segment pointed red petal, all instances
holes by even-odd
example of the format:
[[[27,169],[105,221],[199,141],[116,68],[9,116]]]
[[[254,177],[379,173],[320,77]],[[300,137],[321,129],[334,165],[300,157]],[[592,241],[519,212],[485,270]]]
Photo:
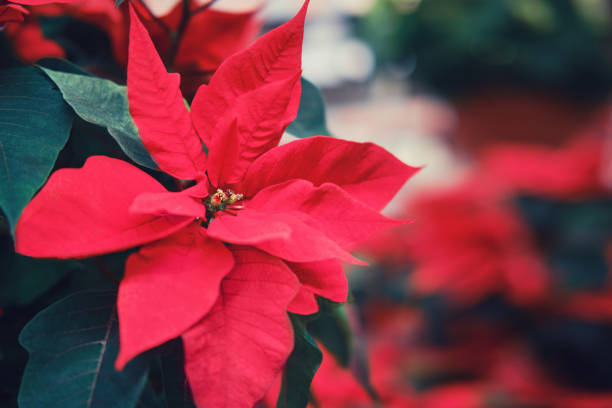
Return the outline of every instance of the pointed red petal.
[[[145,246],[137,253],[131,255],[126,264],[126,273],[119,287],[118,300],[118,308],[121,348],[115,364],[119,370],[135,356],[180,335],[206,315],[217,299],[221,281],[230,271],[234,264],[232,253],[220,242],[206,237],[204,229],[195,224],[161,241]]]
[[[237,95],[250,91],[264,84],[288,79],[301,71],[301,60],[304,24],[309,2],[306,0],[297,15],[286,23],[260,37],[257,41],[245,50],[226,59],[221,65],[211,80],[210,85],[224,90],[223,94],[228,95],[232,94]],[[242,79],[237,83],[227,82],[237,78]]]
[[[172,215],[185,216],[195,218],[204,218],[206,210],[202,202],[193,198],[184,191],[179,193],[175,192],[151,193],[143,193],[137,196],[130,207],[130,212],[136,214],[150,214],[163,216],[168,215]]]
[[[301,73],[301,60],[304,22],[308,5],[307,0],[298,14],[291,20],[261,37],[247,49],[228,58],[223,62],[212,77],[209,85],[201,87],[195,97],[192,106],[192,111],[194,123],[205,143],[209,142],[212,135],[209,131],[215,127],[209,123],[211,117],[217,117],[218,113],[216,103],[223,103],[223,108],[231,108],[234,100],[256,90],[265,85],[294,78]],[[220,99],[211,104],[208,100],[211,92]],[[298,100],[300,96],[298,87],[296,96]]]
[[[233,117],[229,121],[225,121],[222,125],[225,129],[223,132],[223,138],[215,138],[207,145],[209,149],[209,156],[207,173],[208,179],[213,186],[218,187],[222,187],[226,184],[224,180],[232,179],[232,175],[235,163],[237,163],[240,150],[240,137],[238,131],[238,122],[237,118]]]
[[[192,127],[190,115],[186,107],[179,87],[180,79],[179,74],[168,74],[146,30],[130,4],[130,14],[131,18],[128,69],[128,95],[130,111],[139,131],[143,143],[161,169],[179,179],[195,179],[205,171],[206,157],[201,142]]]
[[[32,257],[71,258],[86,257],[125,249],[164,238],[191,223],[194,218],[182,217],[163,217],[130,213],[129,209],[136,196],[146,192],[159,193],[166,192],[165,188],[150,176],[133,166],[123,161],[102,156],[93,156],[88,159],[81,169],[62,169],[54,173],[46,184],[24,210],[17,226],[16,235],[16,251]]]
[[[277,145],[286,127],[295,119],[298,109],[301,91],[300,77],[301,73],[301,58],[304,23],[308,2],[307,0],[299,13],[290,21],[263,36],[249,48],[228,58],[219,68],[213,76],[209,85],[200,87],[194,99],[192,107],[193,120],[199,135],[213,153],[213,145],[221,144],[226,137],[224,124],[233,117],[239,118],[238,131],[239,143],[232,174],[227,175],[227,179],[222,180],[225,185],[239,182],[251,162],[264,152]]]
[[[308,315],[316,313],[319,311],[319,307],[317,301],[313,292],[307,288],[305,286],[301,285],[297,294],[288,306],[287,310],[290,312],[295,314]]]
[[[348,295],[348,282],[341,263],[335,259],[331,259],[317,262],[301,263],[297,263],[285,262],[300,280],[300,288],[298,293],[289,306],[288,310],[293,313],[305,315],[312,314],[318,312],[319,308],[315,295],[318,295],[330,300],[341,303],[347,301]]]
[[[213,135],[207,143],[210,152],[209,159],[209,176],[214,174],[214,168],[211,162],[214,157],[219,157],[228,162],[223,175],[218,177],[217,186],[234,184],[239,182],[252,162],[263,153],[277,145],[285,129],[295,118],[299,104],[299,92],[300,82],[298,73],[294,77],[264,85],[252,91],[241,95],[231,102],[231,106],[222,109],[224,97],[216,94],[213,88],[208,87],[209,93],[200,92],[200,96],[211,105],[211,113],[206,123],[216,127],[208,133]],[[227,131],[224,124],[231,118],[236,118],[232,126]]]
[[[395,220],[382,215],[378,212],[352,197],[341,188],[334,184],[325,183],[316,188],[311,182],[304,180],[291,180],[286,182],[269,187],[259,192],[248,204],[249,208],[253,208],[263,212],[273,213],[282,212],[298,212],[296,216],[307,225],[317,229],[328,236],[344,249],[350,250],[358,243],[383,230],[389,228],[407,223],[407,221]]]
[[[186,359],[185,366],[188,379],[197,405],[213,408],[227,407],[238,408],[251,408],[262,398],[282,368],[293,347],[293,330],[286,313],[287,306],[297,293],[298,281],[283,262],[259,251],[247,248],[232,248],[236,264],[234,268],[222,283],[219,299],[208,315],[199,323],[183,335]]]
[[[277,240],[288,240],[291,236],[291,228],[281,220],[275,220],[265,219],[265,215],[258,212],[245,210],[234,216],[218,213],[208,226],[208,234],[213,237],[225,242],[241,245],[256,245],[266,241]]]
[[[320,296],[339,303],[347,301],[348,295],[348,282],[341,263],[336,260],[332,259],[318,262],[304,263],[287,263],[291,270],[295,273],[303,287]]]
[[[354,257],[323,233],[301,221],[298,214],[283,213],[269,214],[254,210],[245,209],[239,212],[236,216],[220,213],[210,223],[208,229],[209,235],[222,241],[242,245],[252,245],[268,253],[292,262],[309,262],[335,258],[356,264],[363,264],[365,263]]]
[[[311,181],[316,187],[328,181],[339,186],[356,199],[377,210],[381,210],[405,183],[418,169],[404,164],[384,149],[372,143],[359,143],[326,137],[313,137],[297,140],[277,147],[260,156],[250,167],[245,177],[241,191],[248,197],[252,197],[263,188],[292,179],[303,179]]]

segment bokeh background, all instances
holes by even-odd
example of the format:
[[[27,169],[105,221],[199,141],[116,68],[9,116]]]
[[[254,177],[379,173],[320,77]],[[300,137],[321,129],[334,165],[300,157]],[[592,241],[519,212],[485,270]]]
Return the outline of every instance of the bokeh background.
[[[324,408],[404,407],[445,408],[513,407],[612,408],[612,121],[610,103],[612,80],[612,0],[312,0],[305,34],[303,75],[321,89],[327,106],[327,125],[334,137],[379,143],[410,165],[423,167],[385,211],[389,215],[414,222],[364,243],[357,251],[371,265],[347,270],[352,293],[347,307],[329,309],[351,329],[336,335],[338,341],[323,345],[324,361],[313,382],[313,406]],[[87,0],[88,9],[69,6],[38,8],[20,25],[6,26],[4,39],[24,61],[32,62],[44,57],[64,57],[107,78],[124,79],[126,18],[113,9],[113,1]],[[226,14],[202,13],[200,25],[214,28],[199,34],[219,39],[204,58],[193,61],[195,43],[185,45],[172,57],[174,70],[182,72],[185,95],[206,79],[231,49],[248,43],[259,32],[273,28],[293,16],[301,0],[218,0],[213,9]],[[150,10],[172,26],[174,0],[148,0]],[[161,40],[165,30],[139,9],[161,53],[169,50]],[[333,346],[344,342],[346,347],[339,352]]]
[[[314,396],[320,407],[501,407],[612,407],[612,289],[612,148],[610,94],[612,75],[612,2],[604,0],[406,0],[314,1],[304,49],[304,75],[322,88],[328,107],[328,125],[333,134],[342,138],[380,143],[410,165],[424,166],[387,210],[389,215],[411,219],[415,222],[372,240],[359,249],[371,266],[348,271],[353,300],[348,309],[356,332],[354,348],[367,344],[373,396],[364,391],[360,361],[342,362],[328,354],[313,384]],[[286,18],[289,1],[271,1],[266,12],[271,20]]]

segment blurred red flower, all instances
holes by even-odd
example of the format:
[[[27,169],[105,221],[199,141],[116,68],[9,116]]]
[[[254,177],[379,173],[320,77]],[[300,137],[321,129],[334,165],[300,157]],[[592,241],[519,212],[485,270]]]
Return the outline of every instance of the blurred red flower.
[[[544,147],[531,145],[509,144],[499,144],[487,150],[483,155],[480,171],[486,178],[496,181],[499,185],[516,192],[547,196],[553,198],[577,200],[588,196],[604,194],[607,188],[603,185],[602,171],[603,161],[603,141],[599,138],[586,135],[576,138],[564,146],[560,147]]]
[[[14,22],[20,22],[24,20],[24,15],[27,15],[29,13],[27,9],[17,4],[6,4],[0,5],[0,29],[7,23]]]
[[[424,195],[410,205],[407,212],[417,220],[410,232],[408,245],[404,249],[415,266],[410,281],[410,288],[420,295],[440,293],[449,295],[453,301],[465,304],[476,302],[492,294],[502,294],[513,302],[522,303],[536,302],[545,296],[548,285],[548,272],[533,245],[529,230],[515,210],[496,189],[483,184],[478,180],[471,180],[457,187]]]

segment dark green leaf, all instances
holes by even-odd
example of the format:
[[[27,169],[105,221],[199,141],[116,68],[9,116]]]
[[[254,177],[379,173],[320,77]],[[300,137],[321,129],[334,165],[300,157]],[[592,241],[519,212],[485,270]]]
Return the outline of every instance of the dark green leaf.
[[[0,34],[0,55],[2,55],[2,58],[0,58],[0,69],[22,66],[23,65],[19,60],[14,54],[13,48],[11,43],[7,37]]]
[[[152,384],[147,384],[142,393],[140,399],[137,404],[136,408],[169,408],[159,395],[156,394],[151,385]]]
[[[116,296],[114,292],[81,292],[58,301],[34,317],[22,331],[19,340],[23,347],[31,354],[22,381],[19,397],[19,408],[109,408],[132,408],[136,406],[147,379],[148,364],[141,359],[134,360],[120,372],[115,371],[114,363],[119,347],[118,328],[115,304]]]
[[[13,250],[13,244],[9,237],[0,237],[0,259],[2,259],[2,268],[0,268],[0,307],[15,306],[20,306],[28,304],[51,288],[68,273],[71,268],[72,262],[68,261],[44,260],[30,258],[16,254]]]
[[[58,154],[67,141],[72,123],[72,116],[61,95],[54,86],[38,69],[31,67],[22,67],[3,70],[0,74],[0,206],[5,213],[12,232],[23,209],[38,189],[43,185],[55,163]]]
[[[195,404],[186,378],[184,366],[184,352],[181,340],[174,340],[162,346],[159,350],[161,357],[161,367],[162,381],[165,400],[168,408],[195,408]]]
[[[331,352],[342,366],[348,367],[351,356],[351,331],[343,305],[319,298],[320,311],[316,319],[308,323],[308,329],[311,334],[321,342],[323,346]]]
[[[290,314],[290,316],[294,330],[294,348],[285,366],[283,377],[283,382],[277,404],[277,408],[305,408],[310,400],[310,385],[315,374],[322,361],[322,353],[315,341],[306,330],[306,323],[301,316]]]
[[[195,403],[188,383],[186,378],[184,366],[184,351],[181,339],[175,339],[159,347],[152,351],[156,356],[152,363],[149,378],[149,383],[143,392],[137,408],[196,408]]]
[[[157,166],[145,148],[139,136],[137,128],[130,114],[126,88],[106,79],[52,70],[44,67],[40,67],[59,88],[66,102],[73,108],[77,115],[86,121],[105,127],[126,154],[138,164],[156,170]]]
[[[370,382],[369,367],[367,355],[367,346],[363,335],[355,317],[350,312],[351,304],[342,304],[329,301],[319,297],[320,311],[316,318],[308,323],[308,331],[335,357],[339,364],[349,369],[357,380],[376,402],[378,397]]]
[[[115,7],[119,7],[125,0],[115,0]]]
[[[37,61],[37,65],[51,70],[69,73],[79,74],[87,76],[94,76],[92,74],[81,67],[65,59],[59,58],[44,58]]]
[[[367,349],[367,345],[363,331],[356,318],[356,313],[351,304],[344,304],[344,316],[347,317],[347,321],[351,335],[351,354],[349,368],[357,380],[369,394],[373,401],[378,402],[379,397],[370,380],[370,370]]]
[[[324,102],[321,94],[317,87],[307,80],[303,78],[301,80],[302,90],[300,103],[298,113],[296,119],[288,127],[286,131],[299,138],[321,135],[329,136],[330,134],[326,124],[325,109]]]
[[[20,332],[27,323],[35,314],[35,309],[40,310],[41,306],[37,305],[33,307],[4,308],[0,320],[0,379],[0,407],[7,408],[12,408],[17,407],[17,396],[20,382],[28,357],[27,353],[19,344],[17,339]]]

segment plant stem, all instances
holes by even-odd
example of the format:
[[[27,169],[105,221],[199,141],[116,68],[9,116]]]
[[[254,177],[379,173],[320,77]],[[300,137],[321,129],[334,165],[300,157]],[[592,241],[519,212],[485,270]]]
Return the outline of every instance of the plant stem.
[[[171,44],[165,60],[167,69],[170,70],[174,63],[182,37],[188,25],[189,21],[191,17],[190,6],[190,0],[182,0],[183,10],[179,26],[176,31],[170,32],[170,36]]]
[[[156,16],[154,14],[147,4],[142,0],[140,2],[140,3],[154,22],[160,26],[167,34],[171,34],[171,29],[160,19]],[[135,9],[138,14],[142,21],[143,17],[138,10],[139,9],[135,7]]]

